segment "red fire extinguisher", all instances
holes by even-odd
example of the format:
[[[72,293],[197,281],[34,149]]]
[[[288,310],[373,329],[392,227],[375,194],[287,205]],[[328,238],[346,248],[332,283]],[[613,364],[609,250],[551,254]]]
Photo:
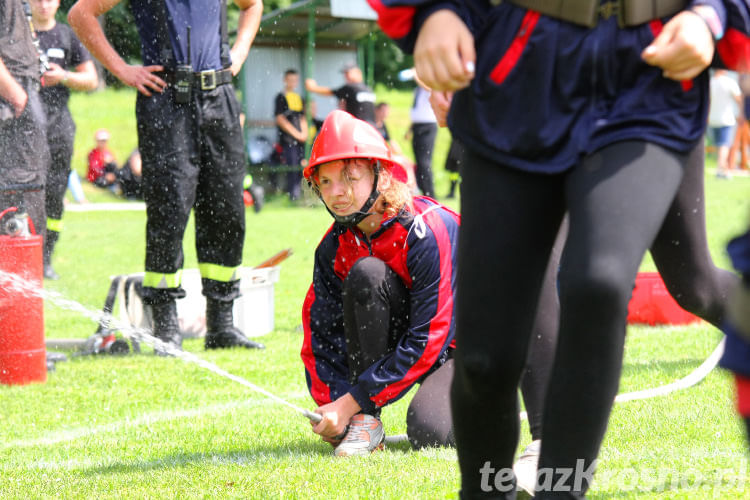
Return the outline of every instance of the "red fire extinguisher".
[[[0,384],[25,384],[33,382],[45,382],[47,374],[44,335],[43,301],[39,293],[33,292],[42,288],[43,272],[42,254],[43,242],[42,236],[36,234],[30,218],[15,207],[11,207],[0,212]]]

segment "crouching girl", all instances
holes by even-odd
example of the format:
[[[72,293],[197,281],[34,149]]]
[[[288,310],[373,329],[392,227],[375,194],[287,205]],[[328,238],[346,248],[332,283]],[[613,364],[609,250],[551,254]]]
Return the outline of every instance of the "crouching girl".
[[[383,447],[384,433],[380,417],[381,409],[405,395],[416,384],[421,384],[407,411],[407,433],[413,446],[453,445],[449,390],[453,374],[455,265],[460,218],[454,211],[427,197],[411,197],[404,169],[394,160],[383,138],[371,125],[337,109],[327,117],[315,142],[304,175],[335,221],[316,248],[312,283],[303,306],[304,343],[301,351],[308,387],[323,419],[312,430],[335,447],[336,456],[364,455]]]

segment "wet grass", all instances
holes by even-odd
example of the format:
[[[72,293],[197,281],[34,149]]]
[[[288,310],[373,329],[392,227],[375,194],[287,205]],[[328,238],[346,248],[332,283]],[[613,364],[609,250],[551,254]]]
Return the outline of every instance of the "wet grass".
[[[335,460],[328,445],[317,440],[302,417],[237,384],[177,359],[166,359],[146,354],[121,357],[79,357],[60,364],[44,384],[0,387],[0,498],[456,498],[459,484],[455,450],[435,448],[414,453],[402,443],[365,459]],[[590,498],[747,498],[747,447],[733,411],[730,378],[716,369],[698,386],[664,397],[615,405],[600,456],[601,462]],[[250,266],[289,246],[295,254],[283,263],[280,280],[275,287],[275,331],[261,338],[267,350],[205,352],[199,339],[186,340],[186,349],[302,407],[314,408],[306,390],[299,352],[302,340],[300,310],[311,276],[313,250],[331,219],[319,206],[293,206],[281,197],[273,197],[260,215],[248,210],[244,262]],[[111,275],[142,270],[145,216],[143,212],[69,212],[65,215],[66,224],[54,261],[62,280],[44,285],[92,309],[101,309]],[[721,336],[703,323],[682,327],[629,327],[621,391],[633,391],[673,382],[696,368],[712,350]],[[746,221],[750,178],[719,182],[707,175],[711,248],[716,261],[726,266],[723,245]],[[84,338],[95,332],[96,325],[74,313],[45,304],[46,336]],[[408,397],[384,410],[383,420],[388,434],[404,433]],[[185,238],[186,267],[196,267],[192,223]],[[522,427],[521,446],[529,442],[526,424]],[[108,102],[126,98],[115,91]]]

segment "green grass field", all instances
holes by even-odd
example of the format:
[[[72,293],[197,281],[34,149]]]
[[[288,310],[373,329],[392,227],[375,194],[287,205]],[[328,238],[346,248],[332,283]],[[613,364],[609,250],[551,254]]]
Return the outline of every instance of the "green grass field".
[[[23,386],[0,386],[0,499],[61,498],[457,498],[459,479],[454,449],[434,449],[412,452],[406,444],[391,445],[386,451],[361,459],[333,459],[330,447],[311,432],[305,419],[240,385],[186,362],[146,354],[121,357],[81,357],[59,364],[46,383]],[[615,405],[590,498],[750,498],[747,470],[747,447],[733,411],[730,378],[716,369],[700,385],[665,397]],[[278,196],[258,215],[248,209],[244,264],[250,266],[289,246],[295,254],[283,264],[279,282],[275,285],[275,330],[261,339],[267,350],[204,352],[201,340],[186,340],[186,349],[304,408],[315,408],[307,393],[299,353],[301,345],[300,310],[311,276],[314,249],[331,220],[319,205],[293,206]],[[102,307],[111,275],[143,270],[145,213],[141,212],[68,212],[54,262],[62,279],[44,286],[95,311]],[[704,360],[720,340],[720,333],[703,323],[682,327],[629,327],[621,391],[633,391],[666,384],[687,375]],[[72,99],[78,127],[75,166],[83,174],[94,130],[103,126],[113,131],[112,147],[121,161],[135,145],[134,94],[128,91],[108,91]],[[750,177],[721,182],[706,174],[710,245],[717,264],[729,266],[723,247],[747,222]],[[97,327],[91,320],[47,302],[45,306],[46,335],[50,338],[87,338]],[[391,128],[397,138],[406,130],[410,93],[378,92],[392,104]],[[403,434],[409,396],[384,410],[383,419],[387,434]],[[438,193],[445,193],[448,184],[441,168],[449,136],[442,130],[435,159]],[[192,225],[185,240],[186,267],[196,267]],[[92,201],[114,201],[112,195],[86,187]],[[530,440],[524,423],[520,446]],[[653,269],[647,258],[642,269]]]

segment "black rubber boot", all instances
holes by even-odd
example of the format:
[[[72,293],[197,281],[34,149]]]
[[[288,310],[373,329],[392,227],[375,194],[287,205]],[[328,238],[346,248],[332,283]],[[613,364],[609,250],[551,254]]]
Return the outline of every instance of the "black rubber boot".
[[[207,298],[206,318],[207,332],[205,339],[205,349],[211,349],[237,347],[241,347],[259,349],[265,349],[264,345],[253,341],[249,339],[237,328],[233,325],[233,301],[225,302]]]
[[[173,348],[181,351],[182,337],[180,332],[176,308],[176,304],[174,300],[166,302],[152,305],[153,325],[153,330],[154,336],[166,344],[168,348]],[[170,354],[168,350],[161,347],[155,347],[155,352],[157,355],[166,356]]]
[[[56,273],[51,264],[51,257],[56,243],[59,237],[59,232],[48,230],[46,232],[43,250],[43,275],[45,279],[55,280],[59,280],[60,276]]]

